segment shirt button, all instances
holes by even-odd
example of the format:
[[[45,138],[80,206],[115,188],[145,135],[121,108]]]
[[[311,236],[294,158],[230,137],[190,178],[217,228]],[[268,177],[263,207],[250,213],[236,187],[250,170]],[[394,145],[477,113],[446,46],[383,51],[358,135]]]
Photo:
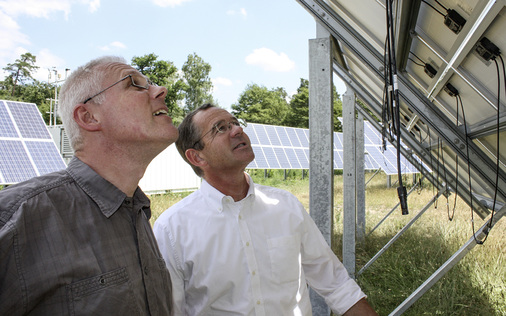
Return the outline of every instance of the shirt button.
[[[259,301],[258,299],[256,303],[258,304],[256,305],[258,305],[262,304],[261,303],[260,299]]]
[[[251,244],[248,242],[246,242],[246,246],[249,246]]]
[[[144,272],[147,276],[149,271],[149,270],[147,266],[144,268]]]
[[[256,275],[256,271],[252,271],[252,275],[255,276]]]
[[[239,219],[242,220],[242,215],[239,215]]]

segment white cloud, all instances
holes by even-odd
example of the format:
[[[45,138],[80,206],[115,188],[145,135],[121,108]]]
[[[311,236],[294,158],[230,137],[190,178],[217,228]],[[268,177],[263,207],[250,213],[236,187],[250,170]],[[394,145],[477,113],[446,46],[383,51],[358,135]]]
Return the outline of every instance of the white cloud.
[[[285,53],[278,54],[272,50],[267,48],[260,48],[254,50],[251,54],[246,57],[245,60],[247,64],[261,67],[264,71],[283,72],[288,72],[294,68],[295,64]]]
[[[125,49],[126,47],[126,45],[118,41],[114,41],[104,46],[98,48],[104,51],[116,50],[121,49]]]
[[[22,15],[26,15],[34,17],[43,18],[48,18],[51,13],[60,11],[64,13],[66,19],[70,13],[71,1],[69,0],[5,0],[0,2],[0,9],[8,15],[12,17],[16,17]]]
[[[21,46],[30,44],[28,37],[24,34],[20,32],[20,28],[16,21],[1,10],[0,11],[0,36],[1,40],[0,51],[0,65],[5,65],[1,67],[3,68],[7,63],[11,63],[20,56],[19,51],[22,50],[21,54],[27,51],[26,49],[22,49]]]
[[[232,10],[232,9],[227,11],[226,14],[229,15],[241,15],[245,17],[247,16],[247,12],[245,8],[242,8],[237,11],[236,10]]]
[[[102,0],[85,0],[85,4],[86,2],[89,6],[89,11],[92,13],[97,11],[100,6],[100,1]]]
[[[153,3],[158,6],[163,7],[174,7],[183,4],[184,2],[188,2],[192,0],[152,0]]]
[[[38,18],[49,19],[52,14],[62,12],[66,20],[71,12],[71,5],[78,3],[88,5],[91,12],[96,11],[100,6],[100,0],[0,0],[0,36],[1,40],[0,51],[0,65],[5,65],[13,62],[22,54],[30,50],[25,47],[29,47],[31,43],[28,36],[20,31],[20,27],[17,22],[17,18],[21,16],[28,16]],[[37,54],[37,60],[41,57]]]

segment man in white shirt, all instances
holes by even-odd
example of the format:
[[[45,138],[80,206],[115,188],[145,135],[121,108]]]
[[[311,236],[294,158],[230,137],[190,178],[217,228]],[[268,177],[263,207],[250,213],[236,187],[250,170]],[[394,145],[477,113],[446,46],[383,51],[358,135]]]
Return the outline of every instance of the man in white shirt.
[[[181,155],[203,179],[201,188],[167,210],[154,223],[154,232],[171,275],[176,315],[312,315],[307,284],[324,297],[327,304],[337,315],[377,315],[365,299],[365,295],[330,249],[315,224],[296,197],[286,191],[256,184],[244,171],[247,165],[255,158],[249,138],[243,131],[240,121],[225,110],[206,104],[188,115],[179,126],[179,138],[176,145]]]

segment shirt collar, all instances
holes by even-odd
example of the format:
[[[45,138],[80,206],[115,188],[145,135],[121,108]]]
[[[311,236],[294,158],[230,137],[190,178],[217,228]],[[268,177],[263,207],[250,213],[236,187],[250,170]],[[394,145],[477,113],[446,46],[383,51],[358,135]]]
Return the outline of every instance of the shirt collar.
[[[124,193],[111,183],[96,173],[93,169],[76,157],[73,157],[69,164],[68,163],[67,171],[70,175],[89,197],[97,204],[104,216],[109,217],[113,215],[119,208],[125,199],[127,194]],[[135,191],[133,200],[135,205],[141,205],[143,208],[148,218],[150,217],[149,204],[149,200],[139,187]]]
[[[206,200],[211,209],[216,210],[220,213],[223,209],[223,202],[229,199],[232,201],[232,198],[222,193],[211,185],[204,179],[202,179],[200,190],[203,196]],[[249,174],[245,173],[246,178],[249,185],[247,195],[242,201],[248,200],[252,196],[254,196],[255,188],[255,184],[251,178]]]

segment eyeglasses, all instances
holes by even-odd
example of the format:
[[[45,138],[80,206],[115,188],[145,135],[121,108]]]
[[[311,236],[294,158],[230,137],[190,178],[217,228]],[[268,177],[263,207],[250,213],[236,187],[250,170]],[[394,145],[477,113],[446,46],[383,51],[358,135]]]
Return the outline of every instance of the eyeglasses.
[[[116,85],[121,82],[129,78],[131,79],[131,85],[135,87],[144,89],[148,90],[150,85],[157,86],[156,84],[152,82],[148,79],[143,76],[137,76],[135,79],[132,74],[126,76],[109,86],[92,96],[83,101],[83,104],[85,104],[92,99],[97,96]],[[145,80],[145,82],[139,82],[139,80]]]
[[[192,147],[193,148],[207,135],[212,132],[214,132],[214,137],[218,134],[222,134],[232,129],[232,126],[238,126],[243,128],[247,127],[247,124],[245,120],[241,119],[236,119],[228,122],[224,121],[221,121],[217,123],[207,132],[202,135],[199,139],[199,140],[194,143]]]

